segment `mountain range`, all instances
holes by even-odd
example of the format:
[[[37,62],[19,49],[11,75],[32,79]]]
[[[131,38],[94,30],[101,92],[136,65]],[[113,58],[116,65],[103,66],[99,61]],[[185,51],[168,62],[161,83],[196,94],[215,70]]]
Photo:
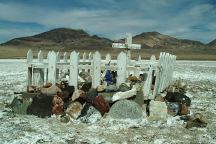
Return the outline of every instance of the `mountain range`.
[[[96,36],[98,35],[90,35],[83,30],[79,29],[58,28],[48,31],[32,36],[16,38],[8,41],[4,43],[0,44],[1,47],[17,47],[21,48],[24,47],[28,48],[35,49],[49,50],[54,48],[56,50],[70,50],[74,49],[79,50],[104,50],[109,51],[114,41],[107,38]],[[216,39],[209,43],[205,44],[199,41],[190,40],[186,39],[179,39],[166,35],[156,32],[144,32],[133,37],[133,43],[141,44],[141,50],[154,51],[162,51],[166,50],[175,52],[182,51],[189,51],[191,52],[196,51],[203,52],[207,52],[211,53],[211,51],[216,51]],[[120,39],[114,42],[124,42],[124,39]]]

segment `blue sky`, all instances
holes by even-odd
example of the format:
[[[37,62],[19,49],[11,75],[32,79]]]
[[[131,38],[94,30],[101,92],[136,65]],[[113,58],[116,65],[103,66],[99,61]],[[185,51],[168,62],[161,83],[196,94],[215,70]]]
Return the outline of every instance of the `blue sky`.
[[[90,34],[98,34],[96,35],[107,37],[114,40],[124,37],[126,32],[130,32],[134,35],[144,32],[155,31],[179,38],[197,40],[207,43],[216,38],[216,0],[0,0],[0,43],[7,41],[13,38],[33,35],[42,32],[55,28],[64,27],[76,29],[83,29]]]

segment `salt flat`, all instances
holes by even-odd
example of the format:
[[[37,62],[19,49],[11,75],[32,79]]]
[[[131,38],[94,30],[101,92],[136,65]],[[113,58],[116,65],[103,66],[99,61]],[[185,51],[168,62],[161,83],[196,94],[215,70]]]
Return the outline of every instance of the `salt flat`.
[[[149,121],[145,118],[140,121],[131,121],[129,120],[121,122],[104,119],[97,123],[91,124],[84,124],[77,121],[72,121],[66,124],[61,122],[54,117],[43,119],[27,115],[16,115],[3,111],[3,102],[9,103],[13,98],[13,91],[24,91],[26,88],[26,82],[27,66],[24,60],[0,60],[0,143],[216,143],[216,107],[215,103],[216,99],[216,61],[177,61],[174,74],[174,79],[183,79],[188,85],[187,95],[191,98],[192,102],[191,109],[191,113],[200,112],[208,118],[208,124],[206,128],[195,128],[187,129],[183,127],[184,123],[176,118],[170,117],[165,121],[161,121],[153,122]]]

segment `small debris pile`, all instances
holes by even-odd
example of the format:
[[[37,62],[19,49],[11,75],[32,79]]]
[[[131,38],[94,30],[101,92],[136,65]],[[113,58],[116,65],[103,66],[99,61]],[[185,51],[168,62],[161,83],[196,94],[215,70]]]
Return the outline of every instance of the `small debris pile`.
[[[96,88],[92,88],[91,78],[88,73],[84,72],[80,73],[79,78],[80,79],[78,89],[75,89],[74,86],[69,86],[67,79],[55,85],[48,83],[40,88],[33,86],[27,86],[27,93],[22,93],[22,96],[15,97],[10,106],[14,113],[35,115],[42,118],[51,116],[52,115],[60,115],[60,121],[66,123],[73,119],[86,123],[94,123],[103,118],[122,119],[141,119],[146,118],[151,121],[165,120],[170,116],[180,116],[180,119],[186,121],[186,128],[197,127],[205,127],[207,124],[207,120],[202,114],[198,113],[191,116],[189,108],[191,104],[191,100],[186,94],[187,85],[181,80],[176,81],[173,85],[169,86],[164,92],[159,95],[153,100],[144,100],[143,91],[143,77],[129,76],[126,83],[122,83],[118,88],[116,85],[116,73],[109,70],[107,70],[101,84]]]

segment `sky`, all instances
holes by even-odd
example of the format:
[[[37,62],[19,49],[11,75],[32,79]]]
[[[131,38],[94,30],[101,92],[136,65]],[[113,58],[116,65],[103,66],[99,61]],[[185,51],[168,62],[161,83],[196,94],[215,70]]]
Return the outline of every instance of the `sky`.
[[[216,0],[0,0],[0,44],[14,38],[34,35],[51,29],[65,27],[63,28],[83,29],[91,35],[97,35],[115,40],[124,37],[126,32],[129,32],[135,35],[145,32],[155,31],[178,38],[195,40],[207,43],[215,39],[216,39]]]

